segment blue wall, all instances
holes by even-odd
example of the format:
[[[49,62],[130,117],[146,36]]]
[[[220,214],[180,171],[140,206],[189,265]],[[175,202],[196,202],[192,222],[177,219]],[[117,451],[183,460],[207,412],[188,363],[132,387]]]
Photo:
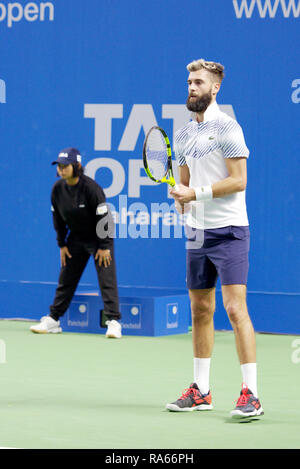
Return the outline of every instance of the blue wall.
[[[109,202],[119,211],[120,200],[130,210],[133,203],[140,203],[150,212],[152,203],[172,203],[165,186],[151,186],[139,166],[145,129],[156,122],[165,128],[172,139],[174,131],[187,117],[184,105],[186,98],[186,63],[201,57],[225,64],[226,76],[217,101],[242,124],[250,155],[248,169],[247,203],[252,235],[250,260],[249,291],[274,293],[274,309],[284,317],[285,311],[276,299],[279,293],[292,293],[297,306],[294,312],[295,330],[299,331],[300,316],[299,235],[299,155],[300,67],[299,42],[300,0],[258,1],[190,0],[189,4],[173,0],[143,2],[139,0],[53,0],[48,3],[20,1],[12,9],[12,3],[2,0],[0,4],[0,115],[1,153],[0,163],[1,183],[0,280],[56,282],[59,259],[50,213],[50,190],[56,178],[55,169],[49,164],[66,145],[80,148],[86,168],[106,190]],[[123,285],[144,285],[179,288],[185,287],[185,265],[184,238],[170,237],[151,239],[149,225],[142,225],[144,238],[117,236],[116,243],[119,282]],[[82,281],[97,283],[90,263]],[[256,305],[256,314],[265,315],[263,300]],[[140,178],[137,185],[133,178],[137,171]],[[105,167],[115,165],[114,173]]]

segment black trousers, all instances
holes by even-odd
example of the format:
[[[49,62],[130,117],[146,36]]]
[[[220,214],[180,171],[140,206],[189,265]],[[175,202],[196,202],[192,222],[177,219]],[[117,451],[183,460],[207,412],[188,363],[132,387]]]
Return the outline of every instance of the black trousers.
[[[72,258],[66,257],[66,266],[61,267],[57,289],[53,303],[50,307],[50,316],[57,321],[67,310],[71,302],[85,268],[91,255],[94,257],[98,248],[97,242],[85,242],[72,240],[68,244],[68,248]],[[114,319],[117,320],[121,318],[119,310],[119,302],[113,246],[110,247],[112,260],[110,265],[106,267],[102,266],[100,267],[97,261],[94,260],[97,274],[99,287],[104,305],[105,316],[110,320]]]

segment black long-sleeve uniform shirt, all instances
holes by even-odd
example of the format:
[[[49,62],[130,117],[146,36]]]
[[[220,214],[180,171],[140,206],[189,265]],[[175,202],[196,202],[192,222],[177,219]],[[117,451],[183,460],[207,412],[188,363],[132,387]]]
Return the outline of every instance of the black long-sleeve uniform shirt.
[[[112,219],[109,209],[106,204],[106,199],[102,188],[92,179],[87,176],[81,175],[76,186],[70,186],[62,179],[58,180],[53,186],[51,196],[53,222],[57,235],[58,246],[62,247],[67,245],[67,240],[76,240],[86,242],[97,241],[98,249],[109,249],[112,245],[113,240],[111,228],[112,226]],[[97,235],[96,229],[97,225],[100,220],[104,221],[105,230],[100,230],[102,232],[106,234],[99,239],[99,230]],[[108,222],[111,224],[108,230]]]

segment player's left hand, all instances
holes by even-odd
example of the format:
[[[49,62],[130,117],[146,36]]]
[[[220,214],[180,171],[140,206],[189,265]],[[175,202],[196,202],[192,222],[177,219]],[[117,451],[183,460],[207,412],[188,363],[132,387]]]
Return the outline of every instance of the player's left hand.
[[[193,189],[182,184],[178,184],[175,191],[175,189],[171,189],[170,194],[174,197],[175,201],[177,201],[182,205],[186,204],[194,200],[196,200],[196,195],[194,189]]]
[[[98,249],[96,253],[95,258],[96,262],[98,259],[98,263],[100,267],[103,265],[104,267],[108,267],[110,264],[112,259],[111,254],[109,249],[104,250],[100,249]]]

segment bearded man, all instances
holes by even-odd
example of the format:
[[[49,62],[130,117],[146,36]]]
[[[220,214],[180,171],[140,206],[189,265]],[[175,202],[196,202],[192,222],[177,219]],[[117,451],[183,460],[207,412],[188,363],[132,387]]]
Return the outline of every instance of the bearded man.
[[[214,322],[216,281],[220,278],[224,306],[234,331],[236,348],[241,368],[242,380],[242,389],[235,408],[230,414],[235,418],[252,417],[263,414],[257,391],[256,346],[254,329],[248,313],[246,300],[249,242],[250,237],[245,195],[247,180],[247,161],[249,154],[240,125],[232,118],[220,111],[216,100],[224,75],[224,65],[199,59],[189,64],[187,108],[193,113],[194,119],[176,132],[174,150],[179,169],[180,184],[171,193],[175,200],[176,207],[181,213],[187,211],[186,231],[188,240],[186,244],[187,285],[190,297],[192,316],[193,359],[194,381],[189,388],[185,390],[177,401],[167,404],[166,408],[171,411],[211,410],[213,408],[210,387],[210,367],[214,341]]]

